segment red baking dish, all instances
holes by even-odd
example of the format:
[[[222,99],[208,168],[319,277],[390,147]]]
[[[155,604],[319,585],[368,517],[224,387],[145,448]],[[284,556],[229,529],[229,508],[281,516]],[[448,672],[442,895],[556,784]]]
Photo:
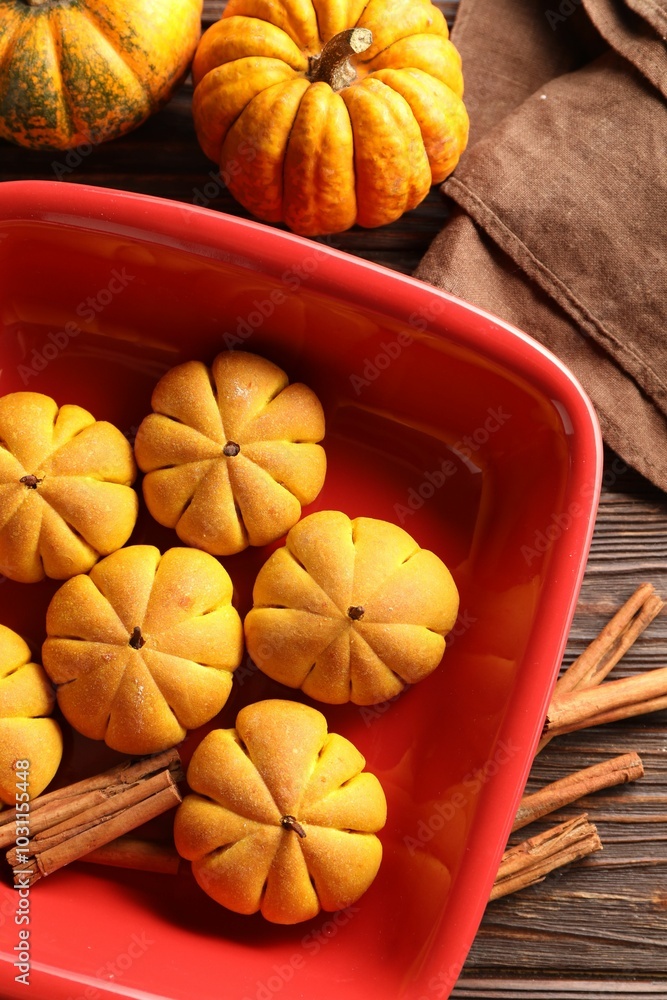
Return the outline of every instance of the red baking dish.
[[[151,389],[165,369],[190,357],[209,361],[225,347],[260,352],[315,389],[326,408],[329,470],[324,490],[309,510],[332,509],[396,521],[448,563],[461,593],[461,612],[441,665],[430,677],[384,705],[324,707],[331,728],[356,742],[389,798],[383,862],[375,884],[353,908],[288,928],[224,911],[198,889],[185,862],[178,876],[137,873],[77,863],[32,887],[29,899],[30,997],[34,1000],[95,1000],[106,997],[218,1000],[420,1000],[447,997],[460,972],[484,909],[539,736],[582,580],[599,492],[602,444],[592,406],[568,371],[537,343],[494,317],[412,279],[287,233],[196,207],[133,194],[53,182],[17,182],[0,184],[0,393],[28,389],[80,404],[116,424],[131,438],[150,405]],[[39,654],[46,606],[58,584],[19,585],[5,580],[0,587],[0,621],[23,634]],[[18,944],[17,895],[5,881],[0,886],[0,994],[5,998],[28,996],[15,965]],[[240,706],[258,698],[295,696],[243,663],[228,704],[211,726],[231,726]],[[60,783],[94,772],[119,759],[106,748],[68,733]],[[249,608],[253,578],[269,550],[250,550],[223,561],[234,581],[240,613]],[[158,528],[143,511],[132,541],[179,544],[174,533]],[[183,746],[186,761],[204,732],[197,730]]]

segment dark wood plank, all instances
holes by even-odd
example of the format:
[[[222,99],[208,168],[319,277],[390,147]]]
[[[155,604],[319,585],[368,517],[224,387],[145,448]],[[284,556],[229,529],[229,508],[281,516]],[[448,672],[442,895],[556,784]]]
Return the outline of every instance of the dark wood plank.
[[[465,983],[460,983],[451,995],[459,1000],[528,1000],[616,1000],[620,995],[626,1000],[645,1000],[651,998],[666,996],[665,986],[659,983],[628,983],[605,980],[569,980],[531,979],[530,981],[512,980],[495,980],[491,983],[483,979],[471,979]]]

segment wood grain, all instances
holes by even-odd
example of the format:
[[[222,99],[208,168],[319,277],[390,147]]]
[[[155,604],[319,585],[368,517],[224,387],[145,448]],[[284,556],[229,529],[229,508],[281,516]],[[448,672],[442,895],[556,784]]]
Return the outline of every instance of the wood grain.
[[[624,983],[606,980],[562,980],[557,982],[549,979],[531,979],[528,981],[496,979],[491,983],[483,979],[471,979],[458,985],[452,996],[464,1000],[524,1000],[616,1000],[620,995],[626,1000],[645,1000],[645,998],[666,997],[665,986],[657,983]]]
[[[630,1000],[667,995],[667,712],[554,739],[536,761],[528,784],[531,789],[610,756],[638,749],[647,769],[641,782],[600,793],[559,812],[557,820],[568,818],[584,807],[599,829],[605,850],[566,870],[550,875],[543,883],[489,905],[454,996],[466,1000],[517,998],[521,1000]],[[126,189],[192,203],[239,215],[246,214],[227,192],[211,162],[199,151],[191,119],[191,86],[187,83],[164,110],[129,136],[100,147],[80,149],[69,154],[31,152],[0,142],[0,180],[40,178]],[[664,598],[667,594],[667,498],[608,452],[605,469],[605,485],[588,567],[564,661],[569,665],[640,582],[650,579]],[[435,188],[419,208],[390,226],[375,230],[356,229],[323,242],[407,273],[412,271],[448,216],[446,204]],[[667,617],[663,612],[612,675],[620,676],[667,664]],[[205,0],[204,26],[215,22],[224,7],[222,0]],[[438,2],[451,24],[457,2]],[[522,838],[542,828],[536,823],[515,836]]]

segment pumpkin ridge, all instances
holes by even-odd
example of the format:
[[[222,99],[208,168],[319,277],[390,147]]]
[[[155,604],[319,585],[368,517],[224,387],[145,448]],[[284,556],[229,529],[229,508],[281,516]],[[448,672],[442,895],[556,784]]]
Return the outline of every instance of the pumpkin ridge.
[[[140,86],[144,91],[148,92],[145,81],[127,59],[125,52],[117,47],[113,38],[109,37],[107,33],[104,29],[105,25],[103,20],[98,13],[86,6],[79,8],[81,14],[104,39],[113,49],[115,53],[123,64],[130,72]],[[152,95],[149,94],[151,107],[155,106]]]
[[[307,91],[304,91],[300,98],[293,118],[288,131],[285,143],[283,148],[281,170],[281,217],[284,217],[284,210],[286,183],[286,177],[287,155],[295,124],[297,120],[299,109]],[[314,6],[318,35],[321,39],[318,17],[317,19],[317,10]]]
[[[235,501],[236,512],[241,526],[249,537],[249,532],[245,518],[246,518],[238,495],[239,491],[238,486],[238,466],[231,464],[227,460],[226,464],[230,483]],[[274,485],[291,499],[296,500],[294,494],[285,486],[280,483],[265,469],[257,463],[247,458],[241,450],[244,460],[257,469],[271,481]],[[247,493],[244,499],[247,499]]]
[[[397,32],[391,38],[390,44],[403,38],[422,33],[443,34],[448,38],[450,33],[441,10],[429,0],[369,0],[363,15],[358,21],[363,21],[369,7],[376,7],[371,13],[370,23],[358,24],[362,27],[370,27],[372,31],[376,23],[381,34],[386,24]],[[374,45],[378,32],[377,30],[374,34]],[[371,48],[374,58],[377,53]],[[387,49],[386,43],[382,48]]]
[[[251,59],[264,60],[268,62],[281,63],[290,69],[294,75],[293,77],[286,76],[282,79],[268,84],[264,87],[256,92],[239,111],[239,113],[232,119],[223,135],[219,153],[214,156],[208,154],[214,161],[219,163],[222,155],[222,150],[227,137],[236,123],[255,98],[268,89],[287,80],[304,75],[298,71],[294,70],[283,60],[268,56],[257,56],[255,57],[240,57],[215,67],[205,75],[195,89],[197,89],[212,74],[226,66],[231,66],[246,59]],[[222,89],[219,84],[215,84],[218,92]],[[195,123],[198,121],[195,115]],[[193,113],[195,107],[193,102]]]
[[[304,802],[314,773],[317,767],[331,734],[327,731],[319,750],[317,754],[313,758],[309,774],[302,784],[300,797],[295,807],[295,816],[302,824],[311,827],[319,827],[320,825],[301,820],[300,815],[303,811],[305,805],[307,809],[308,802]],[[312,882],[313,880],[310,869],[307,870]],[[322,652],[326,651],[332,643],[330,643]],[[314,663],[309,671],[309,675],[315,665]],[[304,855],[304,860],[308,869],[307,861]],[[324,798],[326,799],[330,793],[331,789]]]
[[[189,497],[187,497],[177,516],[176,523],[172,526],[175,528],[186,513],[188,509],[192,504],[195,498],[196,491],[209,474],[210,469],[207,469],[202,475],[193,492]],[[169,466],[154,470],[152,472],[165,472],[177,468],[176,466]],[[186,463],[189,464],[198,464],[196,463]]]
[[[304,780],[301,787],[301,792],[298,801],[295,805],[295,818],[303,825],[300,817],[304,804],[304,799],[308,790],[314,773],[320,760],[325,747],[327,745],[330,735],[327,728],[327,732],[324,737],[321,745],[317,753],[313,758],[311,767],[307,776]],[[316,824],[306,824],[311,826]]]
[[[404,559],[397,563],[394,567],[372,593],[363,595],[363,605],[368,604],[375,598],[378,592],[390,583],[393,578],[400,569],[404,565],[421,551],[421,547],[415,542],[415,549]],[[355,585],[356,581],[354,571],[353,573],[353,593],[356,593]],[[356,547],[355,549],[355,568],[356,566]]]
[[[417,37],[412,35],[407,35],[393,39],[381,49],[374,53],[371,58],[360,58],[358,61],[362,64],[369,64],[378,59],[393,46],[408,38]],[[417,34],[436,35],[439,33],[424,31]],[[410,67],[401,65],[400,67],[391,67],[403,69]],[[448,40],[449,40],[448,36],[443,36]],[[372,0],[368,0],[369,4]]]
[[[399,694],[402,694],[409,682],[389,666],[375,651],[368,640],[356,628],[354,631],[358,641],[368,648],[376,659],[380,662],[386,671],[392,675],[402,686]],[[352,693],[352,651],[350,648],[350,693]]]
[[[220,457],[213,457],[206,459],[194,459],[176,464],[169,464],[157,466],[145,475],[149,475],[154,472],[163,471],[180,468],[192,465],[199,465],[207,463],[212,464],[220,461],[222,457],[222,453]]]
[[[318,652],[316,659],[309,669],[304,679],[304,682],[310,675],[317,665],[317,659],[327,652],[327,650],[339,640],[346,630],[349,632],[349,627],[344,622],[344,627],[340,629],[337,635]],[[308,614],[311,612],[305,612]]]
[[[55,516],[61,520],[65,526],[74,536],[78,540],[82,542],[92,550],[98,558],[101,554],[95,546],[93,545],[66,519],[52,504],[40,497],[42,504],[48,506]],[[41,526],[40,528],[40,538],[41,536]]]
[[[259,827],[266,826],[271,828],[275,828],[275,824],[269,823],[263,820],[259,820],[247,814],[247,811],[243,811],[241,805],[233,805],[233,812],[242,819],[254,824]],[[192,792],[207,802],[232,812],[232,807],[202,792]],[[216,848],[213,853],[225,850],[243,841],[249,836],[256,835],[257,830],[246,833],[243,837],[231,842],[227,845],[222,845],[222,848]]]
[[[39,531],[36,536],[38,541],[36,555],[39,564],[44,578],[46,575],[44,565],[44,561],[39,546],[39,539],[41,535],[43,524],[43,518],[44,502],[42,501],[37,508],[39,512]],[[23,504],[21,504],[11,517],[15,517],[19,510],[22,508]]]
[[[314,13],[316,26],[318,40],[320,47],[327,43],[325,43],[323,35],[321,28],[320,20],[318,8],[316,3],[312,4]],[[286,149],[289,142],[289,136],[285,148]]]
[[[356,198],[356,175],[354,169],[352,126],[348,109],[339,92],[331,91],[331,99],[326,99],[326,114],[320,118],[321,123],[318,139],[314,142],[308,133],[304,139],[298,132],[294,147],[291,140],[286,152],[285,164],[288,180],[284,207],[284,220],[291,230],[312,236],[334,230],[341,231],[355,223],[358,209]],[[313,94],[317,88],[329,86],[323,82],[313,84],[304,97],[308,113],[313,114]],[[305,173],[302,167],[304,148],[311,154],[305,157],[311,166]],[[339,135],[335,149],[326,142],[326,136]],[[332,162],[335,162],[336,177],[332,183]],[[349,161],[345,156],[349,136],[350,151]],[[304,114],[301,125],[309,120]],[[307,195],[304,205],[304,188]],[[319,92],[315,104],[320,101]]]
[[[186,728],[180,721],[176,712],[154,675],[149,664],[146,660],[140,649],[137,653],[144,667],[151,679],[164,703],[172,714],[177,723],[182,729]],[[186,662],[197,662],[186,659],[188,658],[178,656],[174,658],[186,660]],[[199,664],[203,669],[210,669],[212,667]],[[171,654],[161,654],[164,655],[173,655]],[[111,706],[113,709],[113,700]]]
[[[39,497],[51,514],[64,524],[76,541],[84,545],[94,556],[94,561],[78,572],[89,572],[102,555],[107,555],[124,545],[129,537],[127,524],[121,533],[103,531],[100,535],[100,517],[90,517],[90,511],[98,511],[113,502],[118,502],[120,508],[137,510],[137,501],[128,495],[126,486],[88,477],[69,476],[50,479],[45,485],[49,487],[48,496]],[[65,480],[65,485],[58,490],[58,479]],[[125,505],[126,499],[130,501],[130,508]]]
[[[246,539],[248,536],[248,532],[243,515],[237,502],[235,497],[234,490],[229,473],[229,463],[220,459],[215,459],[211,461],[211,466],[198,482],[192,495],[186,503],[175,526],[179,538],[187,544],[193,544],[181,535],[179,528],[184,517],[190,507],[197,499],[198,495],[205,487],[209,478],[220,468],[224,469],[230,489],[234,503],[235,513],[242,534]]]
[[[5,672],[2,672],[2,668],[0,668],[0,683],[7,678],[11,676],[20,670],[31,662],[29,657],[25,662],[19,663],[12,668]]]
[[[154,414],[161,416],[175,424],[183,426],[197,434],[205,440],[219,446],[222,453],[222,446],[220,442],[194,427],[175,417],[160,410],[154,410]],[[204,461],[207,459],[194,459],[193,462],[198,461]],[[224,428],[221,417],[221,426],[224,436]],[[174,466],[160,466],[156,468],[166,468]],[[184,464],[193,464],[190,462],[188,463],[178,463],[179,465]],[[211,461],[216,460],[212,458]]]
[[[338,605],[334,598],[329,594],[307,569],[290,548],[287,543],[285,547],[290,556],[301,570],[309,576],[312,581],[324,595],[328,600],[332,604],[338,609],[344,619],[346,616],[346,611]]]
[[[242,441],[243,434],[247,426],[263,415],[266,408],[291,384],[299,384],[297,383],[290,383],[286,376],[284,382],[274,389],[263,402],[261,408],[253,412],[251,406],[247,407],[248,411],[242,422],[240,422],[235,431],[239,440],[245,445],[262,442],[252,442]],[[236,122],[255,99],[267,90],[280,86],[289,81],[279,81],[278,83],[272,84],[254,96],[243,109],[230,128],[230,132]],[[214,395],[219,412],[224,435],[224,420],[222,410],[218,402],[217,386]]]
[[[358,204],[356,196],[356,188],[357,180],[356,163],[353,150],[351,162],[351,169],[353,180],[352,187],[355,197],[355,223],[358,213]],[[342,100],[342,104],[348,117],[351,133],[354,138],[354,132],[353,125],[349,110],[346,103]],[[320,159],[318,166],[321,170],[322,164]],[[331,115],[331,108],[328,118],[330,121]]]
[[[47,676],[46,683],[42,688],[46,698],[50,701],[50,706],[45,704],[42,711],[30,716],[32,719],[43,718],[47,718],[52,714],[55,701],[55,692],[53,686]],[[3,682],[21,670],[32,667],[38,666],[41,671],[44,668],[30,660],[11,670],[10,672],[0,676],[0,690],[2,690]],[[23,718],[23,715],[5,714],[0,709],[0,720],[15,718]],[[33,671],[28,670],[27,677],[29,677],[31,672],[35,676]]]
[[[291,0],[285,0],[281,3],[275,3],[270,0],[253,5],[252,2],[244,3],[244,0],[231,0],[223,13],[222,17],[236,16],[254,16],[261,20],[265,20],[282,29],[295,43],[300,49],[305,50],[310,48],[310,44],[313,40],[309,32],[312,26],[308,24],[307,11],[299,11],[298,2],[293,8]],[[315,11],[313,6],[312,12],[317,29],[317,36],[314,40],[315,45],[321,44],[321,39]],[[299,13],[306,14],[305,18],[300,20]],[[258,8],[257,12],[252,11],[254,5]],[[252,13],[248,13],[245,8],[248,7]],[[304,7],[309,7],[305,2]]]
[[[213,472],[216,471],[216,467],[220,465],[224,467],[227,473],[227,477],[229,481],[228,463],[222,458],[211,460],[211,466],[204,474],[197,484],[190,498],[186,502],[180,515],[176,527],[177,527],[184,515],[195,500],[199,491],[206,485],[206,482]],[[236,512],[243,530],[245,529],[240,512],[237,507]],[[233,496],[233,489],[230,482],[230,486]]]
[[[100,22],[88,12],[85,5],[79,1],[67,10],[73,24],[60,23],[61,36],[65,44],[60,50],[65,59],[60,64],[61,78],[71,90],[68,94],[69,108],[75,127],[71,143],[84,141],[96,145],[105,139],[103,121],[117,112],[127,124],[131,121],[136,126],[157,109],[150,91],[136,68],[129,62],[122,46],[102,29]],[[87,48],[95,50],[95,55],[82,73],[80,58],[72,58],[72,50],[76,51],[80,39],[85,37]],[[95,70],[98,57],[103,61],[104,82],[95,86],[96,78]],[[104,111],[99,108],[100,90],[104,95]],[[81,91],[82,82],[85,86],[85,95]]]
[[[77,126],[74,119],[73,109],[70,101],[66,82],[63,76],[61,64],[62,58],[62,42],[59,27],[49,14],[47,14],[50,34],[52,39],[55,56],[55,66],[60,84],[58,91],[60,95],[60,100],[65,116],[69,132],[68,142],[77,134]],[[59,412],[57,409],[56,414],[56,419]]]
[[[414,173],[410,179],[410,185],[406,191],[406,210],[411,210],[422,201],[432,186],[432,175],[421,127],[419,122],[408,100],[397,90],[390,86],[385,84],[391,92],[397,96],[403,103],[415,125],[416,130],[426,162],[428,169],[428,186],[426,192],[420,195],[416,203],[415,200],[415,194],[417,190],[416,183],[416,179]],[[394,121],[397,130],[401,128],[401,123],[396,107],[390,106],[390,113]],[[405,150],[409,156],[410,148],[406,141]]]
[[[95,422],[82,427],[74,434],[66,440],[61,442],[57,446],[52,448],[47,454],[42,457],[39,464],[47,474],[48,472],[48,466],[56,455],[65,447],[90,428],[99,423],[103,423],[105,421],[93,421]],[[61,408],[58,408],[54,419],[54,429],[55,427],[55,420],[59,418]],[[81,478],[95,478],[91,476]],[[62,478],[53,476],[52,478]],[[108,480],[99,480],[103,482]]]
[[[164,558],[165,553],[160,553],[159,557],[155,565],[153,580],[146,594],[146,600],[142,610],[138,616],[141,620],[139,624],[143,634],[145,626],[145,622],[151,608],[153,594],[159,570]],[[148,666],[144,664],[149,672],[150,673]],[[151,631],[150,634],[156,634]]]
[[[178,717],[160,689],[143,657],[139,651],[137,651],[140,661],[156,690],[161,701],[171,714],[176,724],[181,731],[187,732],[186,727],[179,721]],[[132,658],[128,657],[125,666],[121,672],[118,684],[109,705],[109,714],[105,730],[104,740],[107,741],[109,727],[115,704],[118,699],[123,682],[132,662]]]
[[[0,104],[4,98],[6,90],[10,82],[10,72],[14,51],[21,35],[24,25],[19,18],[13,26],[14,30],[5,43],[6,47],[0,50]],[[3,73],[1,67],[5,67],[4,78],[4,87],[3,84]]]
[[[277,802],[274,794],[254,759],[247,745],[241,738],[235,728],[236,742],[241,752],[245,754],[252,764],[257,776],[265,788],[279,815],[281,815],[281,810]],[[253,820],[259,825],[268,827],[274,829],[276,825],[263,821]],[[234,811],[241,815],[235,806]],[[218,804],[223,805],[223,802]],[[272,863],[275,858],[275,854]]]
[[[358,640],[365,645],[382,664],[405,688],[409,683],[406,679],[399,674],[384,661],[376,651],[366,637],[360,633],[357,629],[354,630]],[[350,678],[351,676],[351,669],[350,671]]]
[[[100,662],[95,666],[88,670],[80,673],[75,676],[56,685],[55,686],[58,691],[67,687],[83,677],[91,677],[95,674],[107,668],[108,664],[105,662]],[[60,638],[69,639],[72,641],[81,641],[77,636],[66,636],[64,637],[57,637]],[[114,645],[110,643],[98,643],[101,645]]]
[[[204,664],[180,654],[169,653],[159,648],[159,646],[149,646],[146,641],[147,647],[150,651],[168,656],[173,656],[179,659],[183,659],[187,662],[191,662],[203,667],[219,670],[229,670],[230,673],[236,668],[218,667],[212,664]],[[184,623],[181,622],[158,631],[145,632],[143,626],[140,626],[144,639],[148,636],[158,643],[161,638],[177,629]],[[225,608],[234,605],[223,605],[225,604],[212,607],[198,615],[194,615],[185,621],[196,622],[215,612],[224,610]]]
[[[366,2],[356,21],[354,27],[358,26],[363,17],[366,12],[366,10],[372,0],[366,0]]]
[[[220,395],[213,371],[212,363],[204,365],[206,377],[207,377],[211,393],[219,418],[220,423],[221,439],[227,442],[228,438],[225,429],[223,417],[220,405]],[[214,440],[196,428],[192,428],[208,440]],[[171,417],[172,420],[177,420],[177,418]],[[215,445],[220,442],[214,441]]]
[[[6,521],[0,521],[0,530],[3,530],[9,522],[20,510],[26,501],[27,499],[27,490],[26,490],[22,500],[16,508],[11,511]]]
[[[276,485],[287,491],[290,495],[295,496],[284,484],[280,482],[263,466],[257,461],[251,458],[241,450],[245,461],[253,465],[263,473],[269,476]],[[258,442],[244,442],[244,447],[251,446],[253,444],[261,444],[265,442],[260,441]],[[298,442],[284,442],[297,444]],[[230,461],[226,458],[227,463]]]
[[[102,598],[107,604],[115,616],[123,632],[127,632],[126,627],[116,609],[94,580],[90,574],[86,574],[97,591]],[[114,644],[120,646],[120,642]],[[77,639],[81,637],[73,637]]]
[[[346,644],[348,653],[347,660],[347,670],[340,671],[339,675],[347,678],[346,685],[348,693],[348,701],[350,700],[352,687],[350,663],[351,663],[351,653],[350,628],[348,627],[340,630],[336,637],[330,642],[318,653],[316,661],[312,664],[303,680],[299,686],[303,691],[316,700],[320,700],[319,697],[313,695],[303,687],[317,666],[319,658],[323,656],[328,650],[332,646],[336,643],[343,637],[347,638]],[[345,703],[340,701],[334,702],[330,701],[329,704],[340,704]],[[329,673],[324,672],[324,676],[328,678],[332,675]],[[324,671],[320,671],[321,677]]]
[[[331,620],[336,620],[336,616],[333,615],[301,608],[295,609],[286,605],[264,604],[254,604],[253,610],[257,609],[262,610],[281,610],[292,611],[296,610],[301,612],[304,614],[309,614],[315,617],[324,618]]]

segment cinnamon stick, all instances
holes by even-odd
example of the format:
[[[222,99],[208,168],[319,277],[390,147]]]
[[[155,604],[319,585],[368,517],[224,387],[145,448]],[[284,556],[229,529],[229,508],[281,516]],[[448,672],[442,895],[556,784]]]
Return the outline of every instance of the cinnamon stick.
[[[667,667],[653,670],[636,676],[621,678],[598,687],[574,692],[551,703],[545,729],[545,735],[554,736],[625,718],[660,710],[667,707]]]
[[[36,834],[21,853],[34,854],[45,851],[85,832],[107,822],[119,813],[125,813],[132,807],[151,797],[159,794],[170,786],[175,787],[170,771],[163,771],[125,789],[117,791],[109,797],[61,822],[50,825]],[[17,847],[7,851],[7,859],[12,865],[16,864]]]
[[[613,668],[665,605],[650,583],[641,585],[602,630],[598,636],[561,676],[555,687],[538,752],[556,735],[667,707],[667,667],[637,676],[601,684]],[[548,872],[601,848],[601,844],[595,828],[584,814],[505,851],[490,899],[495,899],[542,880]],[[592,792],[640,777],[644,772],[641,758],[632,752],[575,773],[523,798],[513,826],[516,830]]]
[[[116,814],[105,822],[82,831],[73,836],[60,841],[54,838],[46,849],[37,851],[23,863],[17,861],[12,863],[15,883],[30,886],[40,878],[50,874],[114,839],[124,833],[156,817],[182,800],[177,788],[174,784],[172,788],[164,788],[156,794]]]
[[[16,845],[7,852],[7,859],[13,869],[15,884],[30,886],[39,879],[105,845],[177,804],[182,800],[174,779],[183,774],[176,750],[137,761],[128,761],[106,773],[49,794],[33,801],[29,815],[19,814],[16,823],[29,826],[30,840],[16,840]],[[10,831],[14,832],[10,817]]]
[[[159,771],[169,768],[175,782],[183,780],[184,775],[178,753],[174,748],[161,753],[136,760],[128,760],[107,771],[37,797],[30,802],[30,824],[31,836],[50,826],[74,816]],[[23,822],[23,813],[17,815],[15,809],[0,812],[0,849],[15,841],[15,821]]]
[[[662,609],[664,603],[656,593],[652,584],[645,583],[640,585],[624,605],[620,608],[595,639],[560,677],[554,690],[554,699],[579,688],[588,688],[599,684],[608,674],[632,645],[638,637]]]
[[[620,682],[613,682],[599,687],[604,679],[665,605],[650,583],[643,583],[613,617],[596,638],[559,678],[548,710],[543,735],[538,747],[538,754],[555,735],[606,722],[667,707],[667,675],[656,676],[640,685],[638,690],[631,688],[607,694],[606,689]],[[606,692],[599,701],[594,696],[597,690]],[[643,676],[649,677],[659,672],[653,671]],[[665,702],[655,700],[664,697]]]
[[[147,841],[129,836],[121,836],[113,841],[83,856],[80,860],[89,863],[163,874],[177,874],[181,859],[174,847],[170,845]]]
[[[513,832],[593,792],[637,779],[645,774],[643,764],[638,754],[632,752],[602,762],[576,772],[549,784],[538,791],[523,797],[512,828]]]
[[[596,827],[588,820],[587,814],[582,814],[569,821],[549,829],[505,851],[489,899],[493,900],[520,890],[543,880],[550,871],[579,859],[602,848]]]

